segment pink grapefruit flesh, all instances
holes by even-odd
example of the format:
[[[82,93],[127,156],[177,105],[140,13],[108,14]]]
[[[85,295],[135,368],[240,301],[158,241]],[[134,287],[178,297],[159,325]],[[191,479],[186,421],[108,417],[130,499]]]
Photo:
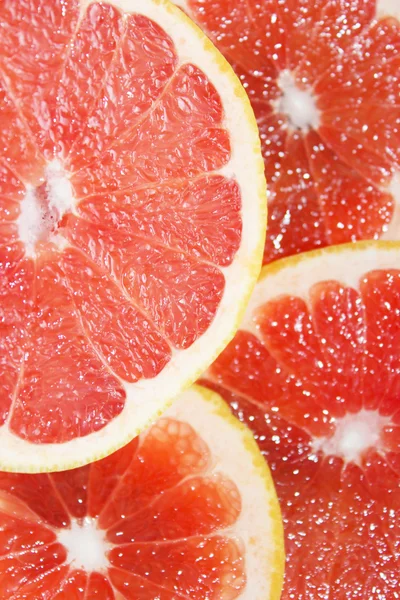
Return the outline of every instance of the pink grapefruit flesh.
[[[240,124],[248,128],[256,170],[259,158],[256,131],[244,92],[215,49],[205,46],[205,37],[173,6],[148,0],[141,4],[42,0],[5,1],[0,6],[0,310],[0,435],[3,445],[22,455],[23,441],[35,445],[68,443],[97,433],[119,419],[108,442],[100,441],[91,458],[115,449],[141,430],[184,387],[191,383],[231,335],[237,318],[259,269],[262,241],[262,192],[245,194],[233,163],[230,113],[238,115],[237,101],[248,116]],[[233,297],[228,289],[240,279],[244,298]],[[71,466],[87,452],[90,443],[72,459]],[[10,456],[0,458],[0,463],[13,469]],[[65,468],[62,453],[52,469]],[[263,179],[261,167],[255,184],[261,191]],[[253,206],[246,226],[245,203]],[[238,271],[248,268],[248,282]],[[46,468],[42,458],[33,470]],[[210,78],[197,62],[212,72]],[[258,241],[247,244],[246,236]]]
[[[222,394],[239,418],[249,425],[271,467],[283,513],[287,556],[286,577],[283,600],[333,597],[337,600],[366,600],[370,598],[397,598],[399,587],[400,531],[400,423],[398,343],[400,339],[399,299],[400,295],[399,247],[366,245],[329,249],[329,255],[321,251],[277,262],[271,271],[265,270],[255,291],[253,305],[236,337],[207,372],[203,382]]]
[[[284,2],[273,0],[176,0],[178,4],[203,28],[234,67],[248,93],[258,121],[269,188],[269,214],[264,262],[306,250],[337,243],[373,238],[400,239],[398,204],[400,200],[400,76],[399,61],[400,35],[399,8],[396,2],[377,0],[291,0]]]
[[[183,599],[208,600],[277,600],[280,594],[283,570],[283,544],[280,512],[269,471],[249,431],[233,417],[229,409],[218,396],[196,386],[178,399],[168,413],[149,429],[117,452],[99,461],[70,471],[36,474],[0,473],[0,597],[12,600],[179,600]],[[226,444],[231,454],[225,455]]]

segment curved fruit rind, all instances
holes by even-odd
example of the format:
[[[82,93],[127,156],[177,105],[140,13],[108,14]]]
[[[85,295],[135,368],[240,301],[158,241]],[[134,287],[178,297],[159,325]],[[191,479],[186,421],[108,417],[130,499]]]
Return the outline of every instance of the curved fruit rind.
[[[232,530],[233,535],[237,534],[244,542],[248,584],[244,592],[239,596],[240,600],[279,600],[281,594],[285,559],[282,517],[272,477],[268,466],[249,429],[234,416],[229,407],[218,394],[199,385],[194,385],[182,395],[165,414],[189,423],[209,446],[213,459],[213,463],[218,465],[217,470],[226,475],[236,484],[242,497],[242,513]],[[270,545],[265,540],[270,540]]]
[[[267,11],[259,10],[263,3],[239,1],[237,8],[235,3],[206,0],[174,0],[176,4],[187,14],[199,23],[242,74],[245,81],[248,74],[247,89],[257,112],[267,169],[271,167],[270,206],[271,213],[264,258],[264,263],[311,248],[358,239],[398,240],[400,236],[400,169],[395,157],[396,150],[379,143],[384,131],[389,141],[391,129],[397,129],[396,92],[390,93],[391,86],[384,86],[385,78],[396,83],[396,66],[390,67],[398,42],[400,7],[398,0],[379,0],[359,3],[359,21],[350,1],[333,4],[332,11],[325,12],[324,4],[310,11],[308,25],[301,23],[300,12],[293,11],[285,17],[284,2],[271,22]],[[257,20],[267,37],[281,42],[271,60],[265,55],[269,66],[262,85],[264,68],[262,55],[256,57],[259,38],[253,26]],[[320,37],[318,45],[322,50],[326,44],[327,55],[321,64],[312,44],[307,45],[307,36],[318,38],[322,19],[328,37]],[[357,165],[355,154],[372,152],[372,145],[377,156],[368,158],[373,168],[370,175]],[[376,80],[373,84],[363,76],[363,52],[367,63],[371,58],[368,48],[374,47],[373,73]],[[370,95],[384,98],[383,104],[388,107],[386,126],[384,111],[368,109]],[[284,42],[285,18],[300,30]],[[295,52],[297,59],[291,64],[283,58],[285,54]],[[338,18],[343,20],[343,30],[335,40]],[[352,98],[346,86],[358,80]],[[258,83],[253,80],[254,70],[261,71]],[[287,134],[294,128],[298,130],[300,138]],[[342,88],[347,98],[347,103],[340,100]],[[356,138],[359,146],[357,151],[352,148]],[[302,196],[302,202],[296,203],[296,195]],[[376,135],[370,138],[371,132],[376,126]],[[344,70],[347,74],[344,80],[340,74]],[[304,106],[299,113],[297,104]],[[239,38],[242,26],[243,40]],[[348,169],[341,170],[344,163]]]
[[[332,246],[299,254],[282,259],[263,267],[259,279],[247,308],[241,327],[250,331],[254,329],[253,316],[255,310],[260,306],[276,296],[276,290],[279,289],[279,294],[286,294],[300,296],[307,299],[310,287],[322,280],[337,280],[346,285],[357,289],[360,276],[372,269],[399,268],[400,262],[400,242],[392,241],[369,241],[364,241]]]
[[[88,590],[87,598],[108,597],[106,590],[113,589],[115,598],[159,598],[157,588],[164,598],[201,597],[234,600],[278,600],[281,591],[284,562],[282,520],[276,493],[269,469],[249,430],[237,420],[219,395],[199,386],[194,386],[179,397],[162,420],[141,435],[138,441],[100,464],[47,477],[1,473],[0,508],[1,526],[7,530],[0,540],[0,552],[8,557],[8,568],[3,567],[1,583],[2,596],[38,597],[40,590],[49,598],[78,598],[80,586]],[[151,573],[147,573],[153,555],[161,560]],[[92,586],[92,576],[98,579],[99,587]],[[182,566],[182,558],[186,556],[189,563]],[[21,548],[25,558],[20,565]],[[180,501],[182,493],[188,502]]]
[[[143,380],[133,384],[123,383],[128,395],[123,412],[98,432],[60,444],[33,444],[16,437],[5,426],[0,431],[0,469],[5,471],[36,472],[57,471],[74,468],[100,459],[122,447],[159,417],[181,391],[189,387],[204,371],[231,340],[240,324],[247,304],[261,268],[266,226],[266,183],[257,126],[250,103],[240,82],[227,62],[195,24],[175,6],[167,0],[113,0],[112,4],[123,11],[140,13],[156,21],[172,37],[181,61],[188,60],[204,71],[219,93],[222,101],[225,115],[224,125],[231,133],[232,159],[220,172],[226,175],[234,175],[241,188],[243,207],[243,228],[241,245],[232,265],[227,268],[221,268],[226,280],[225,292],[213,321],[207,331],[187,350],[174,353],[170,362],[155,379]],[[93,1],[86,1],[82,2],[82,11]]]
[[[396,589],[396,579],[391,579],[393,569],[382,554],[380,564],[376,569],[377,548],[395,543],[397,522],[393,518],[392,541],[381,525],[390,511],[395,514],[393,502],[399,489],[398,473],[393,474],[391,464],[396,462],[398,399],[395,388],[397,355],[393,350],[399,325],[397,309],[400,265],[400,242],[366,241],[321,249],[280,260],[263,269],[239,335],[224,357],[210,369],[209,379],[228,395],[235,410],[257,435],[273,466],[273,471],[282,504],[288,542],[288,558],[285,597],[299,598],[295,591],[302,590],[305,599],[316,589],[331,589],[334,594],[358,581],[365,565],[358,571],[352,560],[352,554],[369,521],[374,524],[365,557],[371,590],[380,587],[380,568],[384,573],[381,593]],[[317,549],[326,547],[327,568],[322,570]],[[339,539],[347,516],[349,534]],[[372,490],[384,482],[378,501]],[[339,511],[332,510],[339,497],[344,501]],[[315,515],[327,524],[326,528],[317,526]],[[342,573],[336,566],[346,564],[352,566]],[[271,450],[272,436],[281,441]],[[295,297],[292,304],[287,296]]]

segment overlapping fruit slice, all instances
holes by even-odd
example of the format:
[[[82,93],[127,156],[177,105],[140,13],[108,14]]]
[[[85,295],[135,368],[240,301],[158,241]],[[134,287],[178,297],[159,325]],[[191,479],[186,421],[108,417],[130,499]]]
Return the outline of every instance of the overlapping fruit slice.
[[[34,471],[66,469],[103,456],[129,441],[184,387],[189,385],[231,338],[260,267],[265,224],[264,180],[256,125],[244,91],[228,66],[199,30],[171,4],[151,0],[102,2],[71,0],[7,0],[0,5],[0,465],[7,470]]]
[[[329,244],[372,238],[400,239],[399,203],[400,199],[400,10],[397,0],[179,0],[178,4],[202,27],[232,64],[245,85],[257,117],[262,141],[269,192],[269,221],[264,258],[265,262],[287,255]]]
[[[281,590],[283,567],[282,525],[278,503],[268,468],[249,431],[233,417],[229,409],[217,395],[199,387],[194,387],[177,400],[172,408],[150,429],[114,454],[96,463],[70,471],[50,474],[28,474],[0,473],[0,596],[12,600],[32,599],[51,600],[150,600],[209,599],[278,600]]]
[[[372,598],[396,598],[399,591],[400,525],[400,244],[387,242],[361,242],[317,251],[279,261],[265,268],[257,285],[244,322],[235,338],[205,375],[209,385],[220,391],[239,417],[251,427],[271,467],[283,513],[288,558],[283,600],[321,598],[340,600],[364,600]]]

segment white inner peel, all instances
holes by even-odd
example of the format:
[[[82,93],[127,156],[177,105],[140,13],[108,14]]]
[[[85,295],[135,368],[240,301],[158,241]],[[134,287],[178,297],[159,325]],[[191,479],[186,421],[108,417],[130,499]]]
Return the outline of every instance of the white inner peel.
[[[21,203],[20,212],[17,223],[19,238],[24,243],[26,255],[34,257],[36,245],[39,241],[50,241],[59,245],[60,237],[56,231],[57,224],[68,211],[72,211],[74,204],[72,186],[59,160],[54,160],[47,165],[45,172],[45,182],[46,204],[39,198],[38,189],[28,185],[24,198]]]
[[[392,17],[394,16],[400,19],[400,6],[398,0],[377,0],[376,13],[379,18]]]
[[[328,456],[336,456],[342,458],[345,463],[352,463],[360,464],[363,454],[370,448],[380,449],[380,441],[383,428],[388,425],[392,420],[388,417],[383,417],[378,411],[362,409],[358,412],[353,414],[347,414],[342,418],[336,420],[336,429],[333,437],[314,438],[313,451],[316,452],[321,451]]]
[[[300,89],[297,84],[292,74],[289,70],[283,70],[280,75],[278,81],[278,85],[281,90],[282,94],[276,103],[276,111],[285,114],[288,119],[290,126],[294,129],[299,129],[305,131],[309,130],[310,128],[317,129],[320,122],[320,117],[312,91],[308,89]]]
[[[242,193],[242,240],[232,265],[221,270],[225,278],[225,291],[214,319],[205,333],[189,348],[175,353],[170,361],[157,377],[132,383],[122,382],[128,396],[124,410],[101,430],[61,444],[51,443],[36,444],[34,454],[31,443],[17,436],[7,427],[0,427],[0,464],[16,470],[43,471],[57,471],[66,469],[66,456],[69,467],[77,466],[101,457],[125,444],[142,430],[153,422],[155,418],[182,390],[196,380],[229,341],[240,319],[249,292],[252,288],[259,270],[265,234],[265,192],[264,165],[259,148],[259,137],[249,104],[228,66],[192,23],[181,15],[178,9],[171,4],[152,0],[113,0],[113,5],[128,13],[136,13],[149,18],[161,27],[172,39],[176,49],[180,64],[190,62],[206,73],[209,80],[219,93],[224,109],[224,125],[230,134],[232,152],[230,165]],[[81,0],[83,5],[87,6],[89,0]]]
[[[398,240],[400,236],[400,171],[396,171],[393,176],[387,188],[382,190],[390,193],[394,199],[394,204],[393,215],[391,220],[389,224],[384,227],[384,231],[381,238],[385,240]]]
[[[70,529],[61,529],[58,533],[58,539],[60,543],[64,545],[67,550],[68,554],[67,562],[75,569],[82,569],[88,572],[96,571],[98,572],[106,569],[109,565],[106,554],[110,547],[105,538],[105,532],[97,527],[97,520],[90,517],[85,517],[81,523],[76,520],[72,520]]]

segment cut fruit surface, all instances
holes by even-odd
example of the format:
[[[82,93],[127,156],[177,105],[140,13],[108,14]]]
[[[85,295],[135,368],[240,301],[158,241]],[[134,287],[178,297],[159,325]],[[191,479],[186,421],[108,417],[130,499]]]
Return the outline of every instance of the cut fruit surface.
[[[53,600],[176,600],[189,598],[193,600],[279,600],[284,566],[282,522],[278,503],[269,470],[249,430],[235,419],[227,406],[218,395],[196,385],[182,395],[158,422],[119,451],[100,461],[74,470],[51,474],[28,474],[0,473],[0,593],[1,597],[15,600],[25,598]]]
[[[262,142],[269,193],[269,217],[264,262],[321,246],[371,238],[400,239],[400,102],[400,8],[397,0],[262,0],[177,0],[178,4],[203,28],[234,67],[248,93],[257,117]]]
[[[183,388],[189,386],[233,336],[260,268],[265,232],[265,182],[257,128],[246,94],[227,63],[196,26],[173,5],[159,0],[115,0],[111,3],[70,0],[8,0],[0,5],[0,393],[0,467],[4,470],[39,471],[68,469],[100,458],[122,446],[147,426]]]
[[[242,325],[235,338],[207,372],[203,381],[222,394],[243,422],[249,425],[271,468],[282,509],[286,541],[287,563],[283,600],[308,600],[312,598],[343,600],[396,599],[399,593],[400,531],[400,244],[395,242],[359,242],[316,251],[282,260],[264,268]]]

